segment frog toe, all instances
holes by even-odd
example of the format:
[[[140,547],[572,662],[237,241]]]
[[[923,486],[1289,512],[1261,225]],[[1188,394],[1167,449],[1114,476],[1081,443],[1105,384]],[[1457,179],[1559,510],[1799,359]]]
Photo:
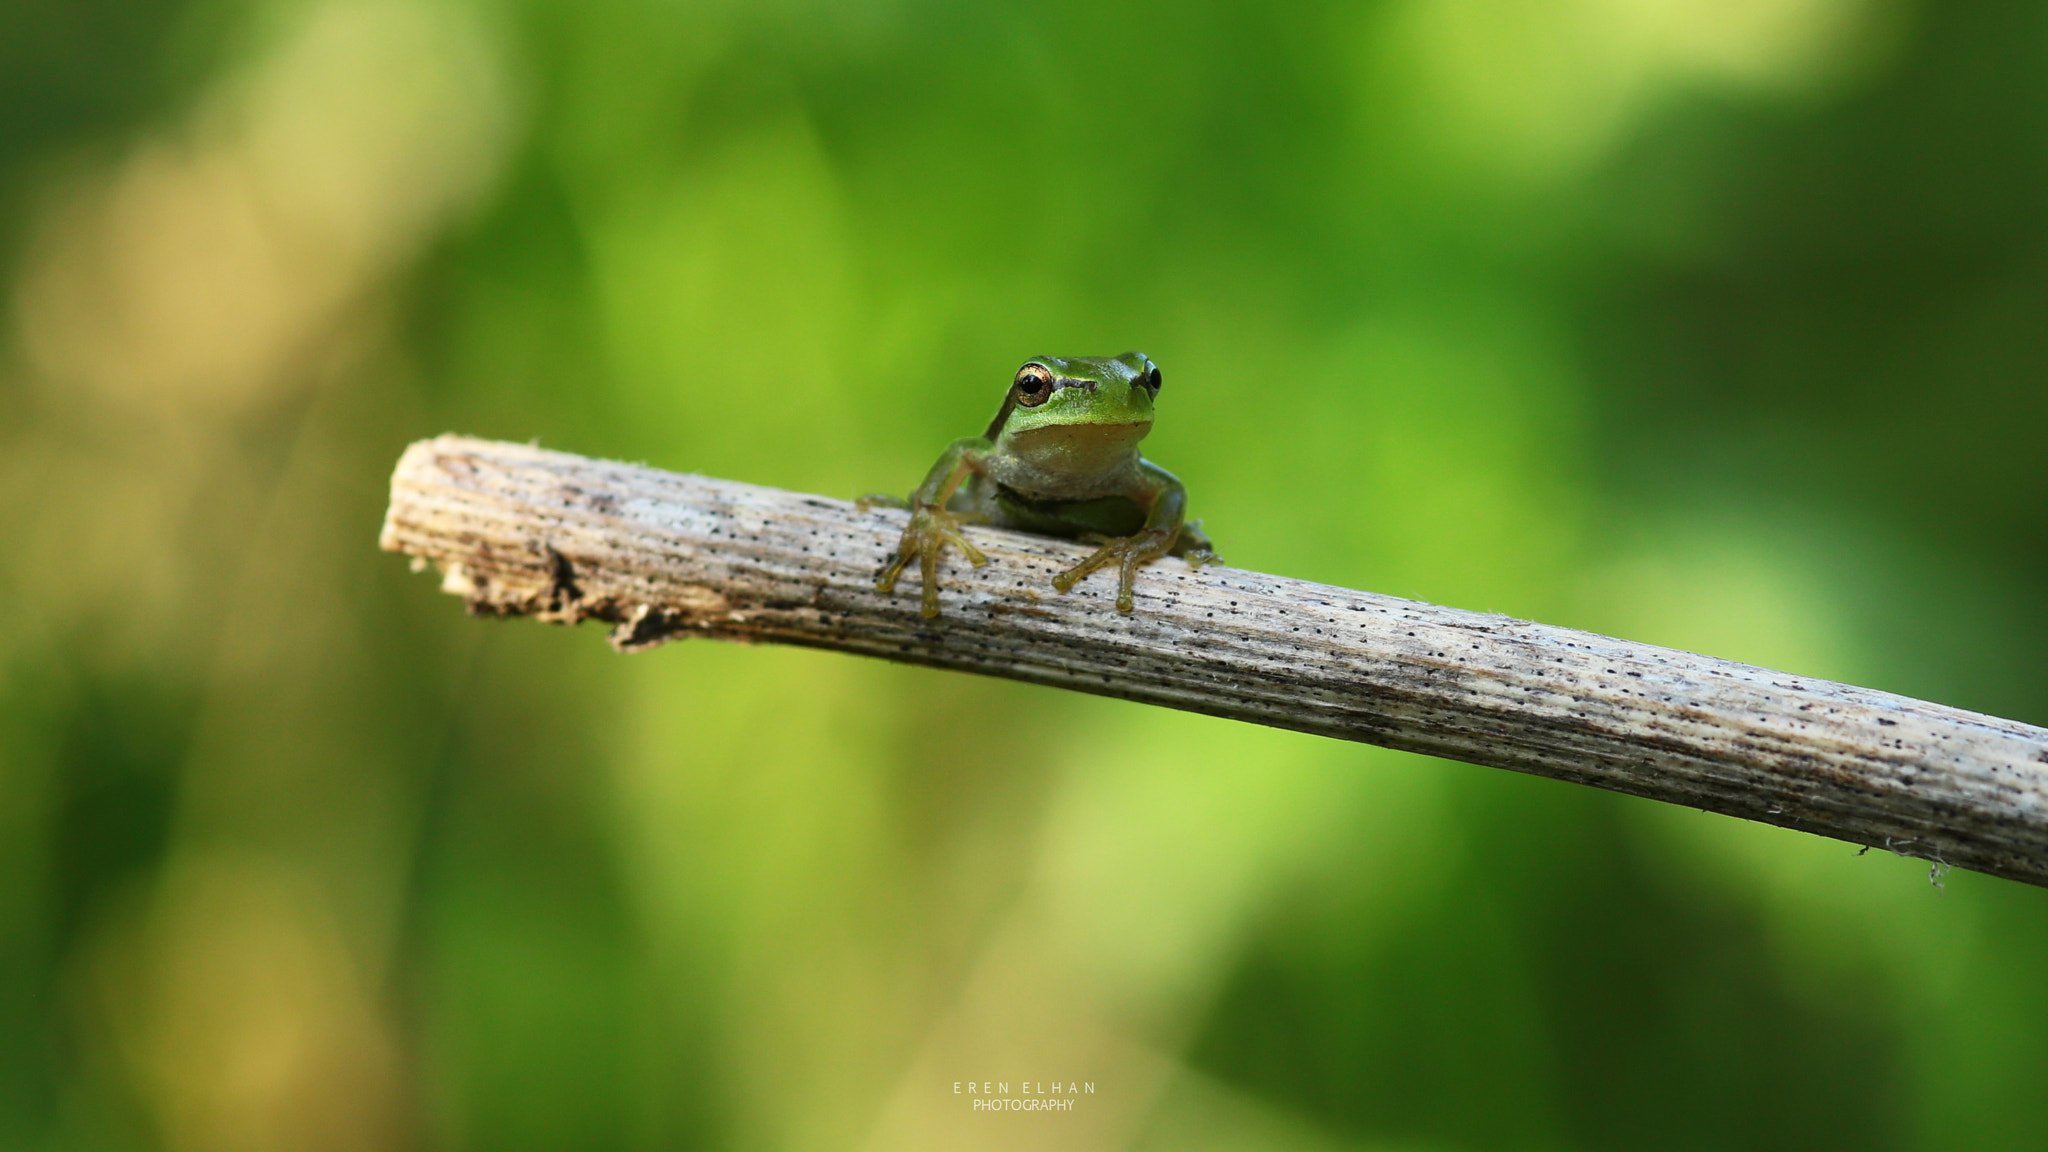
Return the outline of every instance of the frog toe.
[[[901,573],[916,552],[906,541],[906,546],[900,547],[898,552],[876,580],[875,585],[877,591],[884,593],[892,592]]]
[[[1134,609],[1134,583],[1138,568],[1150,558],[1137,548],[1133,548],[1124,552],[1119,571],[1119,586],[1116,604],[1118,612],[1129,615]]]
[[[942,539],[958,546],[974,568],[980,568],[988,563],[987,557],[960,532],[954,527],[944,527],[939,530]]]
[[[937,573],[939,552],[942,546],[942,540],[927,537],[919,551],[919,556],[922,581],[922,593],[919,612],[926,619],[938,617],[940,609],[937,591]]]
[[[1068,592],[1083,578],[1108,562],[1117,552],[1119,541],[1107,540],[1094,554],[1073,566],[1055,575],[1051,581],[1056,590],[1062,593]]]

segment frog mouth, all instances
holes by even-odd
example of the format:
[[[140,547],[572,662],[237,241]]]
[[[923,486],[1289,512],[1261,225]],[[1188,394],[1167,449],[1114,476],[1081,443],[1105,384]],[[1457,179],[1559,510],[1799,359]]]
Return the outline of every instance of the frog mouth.
[[[1112,423],[1080,423],[1047,425],[1015,433],[1015,442],[1021,445],[1037,445],[1043,443],[1071,442],[1075,444],[1096,443],[1126,444],[1143,437],[1150,429],[1152,421],[1132,421]]]

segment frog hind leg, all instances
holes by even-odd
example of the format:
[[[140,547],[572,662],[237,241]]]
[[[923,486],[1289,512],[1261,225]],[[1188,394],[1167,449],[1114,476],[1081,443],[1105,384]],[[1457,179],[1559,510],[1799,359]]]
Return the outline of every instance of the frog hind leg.
[[[1214,550],[1212,542],[1200,528],[1200,520],[1185,523],[1169,554],[1183,558],[1190,568],[1198,568],[1204,565],[1219,565],[1225,562]]]

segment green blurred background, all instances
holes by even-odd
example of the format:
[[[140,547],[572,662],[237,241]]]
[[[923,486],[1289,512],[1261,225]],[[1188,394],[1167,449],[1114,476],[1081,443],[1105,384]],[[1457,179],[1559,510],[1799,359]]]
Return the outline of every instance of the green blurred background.
[[[6,1148],[338,1152],[359,1149],[2042,1149],[2048,1139],[2048,892],[1958,872],[1932,888],[1923,862],[1542,780],[1028,687],[818,653],[689,642],[625,659],[592,632],[475,620],[375,544],[388,472],[405,442],[451,429],[833,495],[908,489],[948,439],[978,430],[1024,356],[1147,351],[1169,382],[1148,454],[1176,471],[1232,564],[1619,634],[2048,724],[2048,7],[2025,0],[1397,0],[1315,4],[755,0],[0,0],[0,1140]],[[964,1080],[1093,1083],[1072,1114],[987,1116],[954,1090]]]

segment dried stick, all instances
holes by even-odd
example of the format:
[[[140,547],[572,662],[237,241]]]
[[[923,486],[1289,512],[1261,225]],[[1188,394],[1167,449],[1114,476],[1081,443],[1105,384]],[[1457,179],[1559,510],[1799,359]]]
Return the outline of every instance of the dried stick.
[[[799,644],[1024,680],[1522,771],[1792,828],[2048,887],[2048,729],[1879,692],[1603,636],[1224,567],[1191,570],[1178,560],[1157,561],[1141,572],[1133,615],[1114,611],[1115,573],[1096,574],[1063,597],[1048,578],[1089,551],[1087,546],[1009,531],[968,529],[992,563],[974,571],[951,549],[941,573],[943,615],[923,620],[915,572],[888,596],[872,585],[902,530],[904,511],[858,511],[848,502],[502,443],[450,436],[412,444],[396,467],[381,546],[442,567],[444,590],[463,596],[473,614],[612,622],[613,645],[628,652],[687,635]]]

